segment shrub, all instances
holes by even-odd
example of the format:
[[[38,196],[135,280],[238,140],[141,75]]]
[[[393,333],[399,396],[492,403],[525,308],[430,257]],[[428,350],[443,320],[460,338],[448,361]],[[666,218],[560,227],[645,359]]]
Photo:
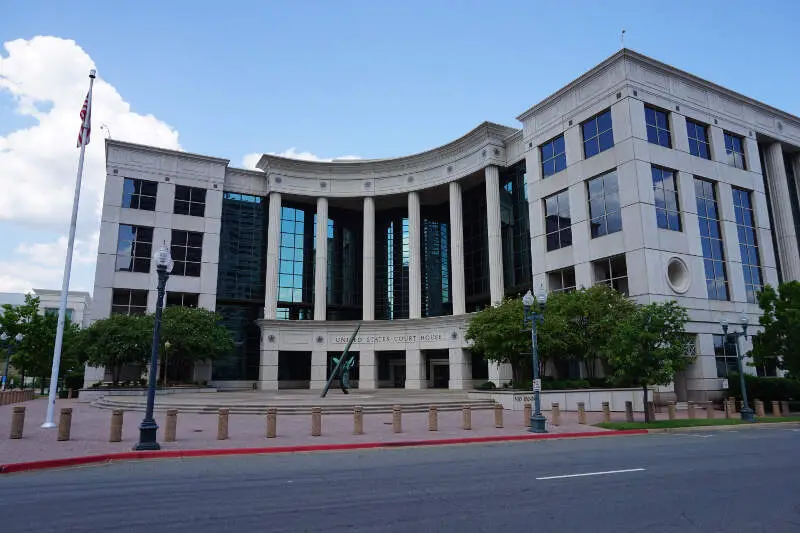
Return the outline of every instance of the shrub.
[[[800,400],[800,380],[787,378],[765,377],[753,376],[746,373],[745,378],[749,401],[756,399],[766,402],[786,400]],[[741,399],[740,380],[738,374],[730,374],[728,378],[729,388],[726,396],[734,396]]]

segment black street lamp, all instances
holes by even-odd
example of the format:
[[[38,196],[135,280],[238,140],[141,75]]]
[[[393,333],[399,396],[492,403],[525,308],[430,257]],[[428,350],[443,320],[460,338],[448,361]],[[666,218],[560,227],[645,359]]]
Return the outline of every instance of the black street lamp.
[[[5,332],[0,335],[0,341],[6,345],[6,355],[2,379],[2,383],[0,385],[0,391],[5,391],[7,387],[10,358],[13,350],[10,338]],[[13,340],[18,344],[23,340],[24,336],[22,333],[17,333]]]
[[[727,319],[723,317],[720,322],[724,334],[723,349],[726,356],[726,346],[729,335],[735,338],[735,347],[742,397],[741,420],[748,422],[755,422],[754,411],[749,407],[743,368],[743,355],[739,348],[739,337],[747,338],[748,316],[742,315],[742,332],[734,332],[728,333],[728,329],[729,325]]]
[[[173,262],[168,248],[163,244],[158,252],[156,269],[158,277],[157,296],[150,365],[149,372],[146,413],[140,425],[140,432],[139,441],[134,447],[135,451],[150,450],[159,450],[160,446],[156,439],[158,426],[153,416],[159,356],[160,330],[162,312],[166,283],[173,266]]]
[[[541,382],[539,372],[537,324],[543,321],[547,294],[544,290],[539,291],[535,299],[530,289],[522,298],[524,313],[523,325],[528,325],[530,322],[532,346],[533,380],[534,408],[531,418],[531,432],[536,433],[547,433],[546,424],[546,418],[542,415],[540,398]],[[538,311],[533,309],[533,305],[538,301],[539,305]]]

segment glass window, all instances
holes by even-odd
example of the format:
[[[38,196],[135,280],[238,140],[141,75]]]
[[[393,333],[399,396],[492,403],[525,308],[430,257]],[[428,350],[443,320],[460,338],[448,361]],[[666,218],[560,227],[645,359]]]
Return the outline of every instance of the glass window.
[[[59,308],[47,307],[44,311],[46,316],[52,315],[57,317],[59,312]],[[72,316],[73,310],[70,308],[65,308],[65,319],[67,323],[72,322]]]
[[[749,303],[757,303],[757,295],[763,288],[763,279],[760,265],[759,250],[755,220],[750,191],[733,187],[733,200],[741,258],[747,298]]]
[[[120,224],[118,232],[118,239],[116,259],[116,271],[124,271],[144,273],[149,273],[151,258],[153,254],[152,249],[153,228],[148,227]]]
[[[669,148],[671,147],[671,138],[668,120],[668,113],[650,106],[645,106],[645,113],[647,136],[649,142]]]
[[[132,178],[124,178],[123,191],[122,207],[126,208],[153,211],[155,211],[158,183],[156,182]]]
[[[708,297],[715,300],[728,300],[728,285],[720,224],[719,212],[715,192],[715,186],[714,182],[695,177],[694,179],[698,218],[699,222]]]
[[[548,279],[548,287],[551,292],[567,292],[575,290],[576,284],[575,272],[574,267],[568,267],[563,269],[552,271],[547,273]]]
[[[198,306],[199,295],[195,293],[168,292],[166,296],[166,307],[175,306],[197,308]]]
[[[112,303],[111,314],[121,314],[142,315],[147,313],[147,302],[148,290],[119,289],[113,289],[112,298]]]
[[[681,221],[676,178],[675,172],[661,167],[651,166],[657,223],[659,228],[677,231],[681,231]]]
[[[203,217],[205,211],[206,189],[179,185],[175,186],[174,213],[186,215]]]
[[[616,169],[603,175],[588,180],[587,185],[589,192],[589,199],[591,234],[593,238],[616,232],[622,229],[618,182]]]
[[[172,230],[171,246],[170,250],[174,264],[172,275],[199,277],[201,271],[203,234],[198,232],[192,232],[180,230]]]
[[[736,343],[737,337],[729,334],[726,340],[724,335],[714,333],[713,338],[717,372],[718,378],[725,378],[732,374],[738,374],[738,347]]]
[[[619,292],[627,296],[628,294],[628,283],[626,261],[625,255],[621,254],[596,261],[592,263],[594,275],[594,284],[605,284],[610,286]]]
[[[516,295],[524,286],[526,291],[530,285],[532,272],[530,246],[529,205],[525,192],[526,188],[525,177],[526,166],[523,160],[500,172],[500,200],[504,290],[507,295]]]
[[[566,168],[566,160],[564,135],[563,134],[540,146],[540,150],[542,169],[542,177],[548,177]]]
[[[711,159],[710,145],[708,135],[708,127],[701,123],[686,119],[689,148],[691,155],[697,156],[706,159]]]
[[[548,252],[549,251],[572,245],[571,221],[569,205],[569,201],[568,190],[564,190],[543,200],[545,207],[545,228],[547,247]]]
[[[614,145],[611,114],[610,109],[582,123],[582,129],[585,158],[589,158],[601,152],[610,148]]]
[[[217,300],[236,300],[239,306],[242,300],[248,300],[254,303],[258,302],[263,310],[266,261],[266,249],[267,201],[261,197],[237,193],[224,192],[222,202],[218,277],[217,286]]]
[[[724,137],[725,147],[729,165],[742,169],[746,169],[744,150],[744,141],[742,137],[728,132],[724,132]]]
[[[279,256],[278,301],[286,303],[299,303],[304,302],[311,303],[312,299],[310,292],[304,290],[304,273],[306,268],[313,273],[313,255],[312,250],[315,245],[314,230],[314,215],[307,215],[311,220],[306,223],[307,213],[302,207],[281,206],[281,235]],[[306,234],[308,234],[309,246],[309,253],[306,255]],[[295,320],[294,312],[290,312],[290,317]]]

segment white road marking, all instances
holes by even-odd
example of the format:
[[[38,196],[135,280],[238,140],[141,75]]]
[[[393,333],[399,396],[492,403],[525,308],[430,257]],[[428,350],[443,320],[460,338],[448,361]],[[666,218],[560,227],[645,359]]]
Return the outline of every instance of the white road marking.
[[[698,438],[709,438],[713,436],[709,434],[707,435],[704,435],[690,434],[687,436]]]
[[[645,468],[636,468],[634,469],[628,469],[608,471],[585,473],[554,476],[538,477],[534,479],[538,480],[547,480],[568,478],[581,477],[613,474],[634,472],[645,471]]]

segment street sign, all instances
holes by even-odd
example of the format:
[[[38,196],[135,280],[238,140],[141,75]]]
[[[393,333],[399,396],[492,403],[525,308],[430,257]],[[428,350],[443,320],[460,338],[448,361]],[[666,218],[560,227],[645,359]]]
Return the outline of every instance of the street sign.
[[[542,391],[541,390],[541,379],[535,379],[533,382],[533,391],[538,392]]]
[[[726,379],[722,379],[722,383],[721,388],[724,389],[728,389],[729,387],[729,383],[727,377]]]

